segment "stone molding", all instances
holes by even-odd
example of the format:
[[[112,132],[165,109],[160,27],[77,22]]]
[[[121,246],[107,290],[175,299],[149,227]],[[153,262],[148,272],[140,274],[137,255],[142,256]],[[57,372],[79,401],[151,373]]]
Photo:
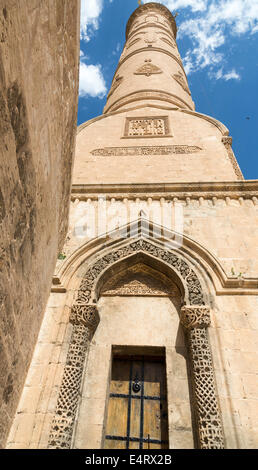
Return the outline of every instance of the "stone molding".
[[[100,185],[96,184],[84,184],[86,185],[76,184],[72,185],[71,200],[79,199],[83,200],[86,198],[97,199],[100,194],[105,194],[106,199],[113,198],[120,200],[126,198],[133,199],[137,197],[143,200],[150,198],[157,200],[161,198],[171,201],[177,198],[174,202],[183,202],[188,205],[192,200],[198,201],[202,204],[202,198],[205,200],[211,200],[215,206],[220,198],[229,203],[230,199],[237,200],[242,197],[241,203],[246,199],[251,200],[255,206],[258,204],[258,180],[252,181],[214,182],[208,183],[204,182],[190,183],[171,183],[125,184],[104,184]]]
[[[181,98],[174,94],[164,91],[156,89],[143,89],[136,91],[124,95],[120,98],[115,101],[108,106],[106,105],[103,112],[104,114],[115,111],[124,106],[135,101],[144,100],[153,100],[164,101],[167,103],[171,103],[181,108],[185,107],[192,112],[192,107]]]

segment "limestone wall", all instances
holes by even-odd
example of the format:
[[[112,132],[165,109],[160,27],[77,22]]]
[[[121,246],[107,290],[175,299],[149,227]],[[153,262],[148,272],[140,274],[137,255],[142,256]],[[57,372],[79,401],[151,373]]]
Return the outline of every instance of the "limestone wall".
[[[73,184],[134,183],[143,183],[234,181],[243,178],[236,162],[231,148],[227,141],[228,130],[221,123],[208,117],[200,115],[192,111],[170,109],[151,105],[99,117],[80,126],[76,141],[76,150]]]
[[[257,258],[257,227],[258,207],[256,197],[252,198],[252,193],[247,193],[245,198],[237,197],[236,193],[228,197],[225,192],[224,197],[214,191],[214,196],[200,193],[193,198],[188,198],[179,193],[176,203],[167,193],[161,198],[151,194],[138,197],[127,193],[121,197],[113,193],[108,195],[104,204],[100,201],[103,194],[99,194],[99,198],[88,198],[89,194],[80,196],[83,200],[75,199],[71,205],[70,224],[66,243],[63,248],[64,254],[67,258],[77,249],[92,238],[99,236],[138,219],[140,211],[144,211],[145,217],[157,224],[184,234],[200,244],[217,258],[228,276],[241,276],[256,278],[258,269]],[[64,261],[59,260],[57,265],[56,274]]]
[[[1,236],[0,257],[0,306],[1,310],[0,325],[0,398],[1,402],[0,419],[0,442],[3,447],[17,405],[40,326],[48,296],[57,255],[62,247],[67,228],[71,176],[77,109],[79,39],[79,0],[28,1],[20,0],[0,0],[0,218]]]

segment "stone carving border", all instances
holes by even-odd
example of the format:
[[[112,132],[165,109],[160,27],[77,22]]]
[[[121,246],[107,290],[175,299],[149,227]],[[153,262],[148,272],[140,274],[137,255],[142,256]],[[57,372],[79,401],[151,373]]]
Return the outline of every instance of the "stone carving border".
[[[190,352],[192,376],[192,387],[194,392],[196,420],[198,428],[199,442],[201,448],[223,448],[223,439],[218,408],[211,356],[208,340],[205,335],[202,339],[203,329],[209,325],[209,308],[205,305],[204,296],[201,284],[197,275],[187,261],[177,254],[160,247],[144,239],[140,239],[119,248],[115,249],[96,260],[88,268],[80,285],[75,303],[71,311],[70,321],[73,325],[73,332],[63,378],[60,389],[55,416],[52,425],[49,441],[49,448],[70,448],[71,444],[75,417],[78,406],[84,364],[90,342],[99,321],[97,306],[93,304],[96,300],[95,295],[98,280],[105,270],[118,261],[137,253],[146,253],[168,265],[176,272],[182,281],[185,293],[185,299],[190,307],[182,307],[182,324],[188,333],[186,335]]]
[[[191,383],[193,394],[198,443],[201,449],[220,449],[224,448],[224,439],[217,397],[212,358],[210,346],[208,338],[207,329],[210,324],[210,310],[208,306],[203,307],[185,306],[181,309],[181,323],[186,333],[191,373]]]
[[[197,146],[181,145],[169,145],[167,146],[148,146],[114,147],[106,147],[102,148],[94,149],[89,153],[94,156],[103,156],[101,157],[110,156],[134,156],[163,155],[186,154],[190,154],[199,152],[203,149]]]

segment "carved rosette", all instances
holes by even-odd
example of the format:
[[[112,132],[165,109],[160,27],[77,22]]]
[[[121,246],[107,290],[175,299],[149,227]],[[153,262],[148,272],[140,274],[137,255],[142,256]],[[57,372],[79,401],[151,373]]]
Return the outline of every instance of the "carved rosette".
[[[217,397],[212,358],[210,346],[208,338],[207,329],[210,324],[210,309],[206,306],[184,306],[181,310],[181,322],[186,332],[189,354],[192,386],[194,401],[194,409],[196,417],[197,432],[200,449],[220,449],[224,448],[224,439]]]
[[[63,449],[69,449],[71,445],[75,416],[77,409],[83,371],[87,351],[92,337],[99,322],[99,315],[96,305],[74,305],[71,312],[70,321],[73,325],[73,330],[62,381],[59,393],[55,416],[53,420],[49,438],[49,443],[48,448]]]

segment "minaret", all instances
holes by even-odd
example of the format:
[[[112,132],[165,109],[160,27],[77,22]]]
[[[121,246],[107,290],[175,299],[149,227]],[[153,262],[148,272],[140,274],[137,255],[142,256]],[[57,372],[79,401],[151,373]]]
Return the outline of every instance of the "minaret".
[[[165,102],[188,110],[194,110],[194,105],[188,85],[187,79],[177,46],[176,41],[177,28],[174,17],[166,7],[157,3],[148,3],[136,9],[128,20],[126,31],[126,42],[118,64],[104,110],[105,113],[123,109],[136,104],[150,103],[158,105]]]
[[[103,114],[81,125],[78,129],[73,184],[143,184],[193,182],[235,181],[243,178],[231,148],[231,140],[228,136],[228,129],[214,118],[196,112],[176,42],[177,29],[175,19],[169,10],[161,4],[152,2],[138,7],[129,18],[126,29],[126,40],[107,99]]]

